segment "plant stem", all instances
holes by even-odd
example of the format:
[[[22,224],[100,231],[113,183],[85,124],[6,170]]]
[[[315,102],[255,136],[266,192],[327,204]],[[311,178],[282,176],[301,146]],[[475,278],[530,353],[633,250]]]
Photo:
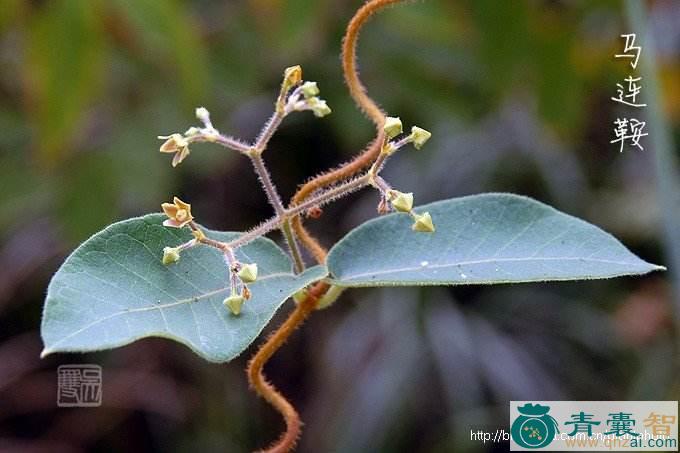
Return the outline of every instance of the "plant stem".
[[[225,147],[247,155],[252,147],[247,144],[232,137],[221,134],[214,135],[210,134],[200,133],[189,137],[190,143],[197,142],[212,142],[217,143]]]
[[[284,209],[281,199],[268,171],[262,159],[261,152],[254,150],[249,153],[249,155],[255,171],[263,187],[269,202],[274,209],[276,214],[279,216],[283,215]]]
[[[277,108],[265,125],[259,135],[253,147],[257,152],[261,154],[265,150],[267,146],[269,141],[273,135],[280,125],[285,115],[285,111],[281,111]]]
[[[278,216],[274,216],[256,227],[245,233],[238,238],[228,243],[221,243],[230,248],[236,249],[280,227],[281,218]]]
[[[369,184],[369,176],[367,174],[353,179],[342,184],[322,192],[315,197],[311,197],[300,204],[289,207],[285,213],[289,216],[296,216],[310,208],[317,206],[319,207],[332,201],[338,198],[348,194]]]
[[[293,231],[291,227],[290,219],[286,218],[282,223],[281,230],[285,238],[289,248],[291,255],[293,258],[295,270],[296,274],[303,272],[305,267],[304,262],[302,258],[301,252]]]
[[[356,48],[359,32],[372,14],[388,5],[397,3],[404,0],[369,0],[357,12],[348,26],[343,43],[343,70],[351,95],[361,110],[366,113],[376,126],[377,137],[362,153],[353,160],[336,170],[317,176],[300,188],[293,198],[287,214],[292,216],[292,226],[294,231],[320,264],[324,263],[326,254],[325,250],[303,226],[299,214],[310,207],[316,206],[352,190],[368,182],[368,174],[362,183],[362,178],[358,178],[306,201],[317,191],[344,179],[351,178],[375,161],[379,154],[383,144],[385,135],[382,129],[385,117],[384,113],[366,93],[356,69]],[[283,453],[293,450],[301,431],[301,420],[294,408],[265,378],[262,372],[264,366],[270,358],[283,344],[296,328],[300,326],[318,305],[318,300],[329,290],[329,285],[319,281],[311,289],[285,322],[261,347],[249,363],[247,371],[250,383],[256,392],[265,399],[281,413],[286,423],[286,430],[277,442],[268,449],[268,453]],[[343,186],[342,190],[336,193]]]
[[[286,423],[286,430],[276,442],[265,451],[269,453],[285,453],[290,451],[295,447],[301,431],[301,422],[298,414],[294,407],[288,402],[266,378],[263,373],[264,366],[271,357],[285,342],[290,336],[309,316],[315,309],[321,296],[328,290],[329,285],[320,281],[311,288],[304,300],[300,302],[286,320],[259,349],[249,362],[247,369],[247,374],[251,387],[281,413]]]

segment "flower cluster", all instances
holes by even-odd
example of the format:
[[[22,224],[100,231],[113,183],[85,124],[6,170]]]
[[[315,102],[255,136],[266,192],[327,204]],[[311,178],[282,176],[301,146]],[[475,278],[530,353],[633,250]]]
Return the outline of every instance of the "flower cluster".
[[[293,257],[296,271],[300,271],[304,268],[296,237],[290,226],[293,219],[305,212],[319,212],[322,205],[365,186],[373,186],[382,194],[378,210],[382,213],[393,211],[410,215],[413,220],[412,229],[417,232],[435,232],[434,224],[429,212],[415,213],[413,209],[414,198],[412,193],[404,193],[392,188],[379,174],[388,158],[406,144],[412,143],[416,149],[420,149],[432,135],[424,129],[414,126],[410,134],[404,136],[401,119],[394,117],[386,117],[383,128],[385,137],[379,155],[365,175],[350,178],[332,187],[320,190],[302,203],[284,206],[262,159],[262,155],[270,139],[284,118],[293,112],[310,111],[317,117],[324,117],[332,112],[326,101],[319,97],[320,91],[316,82],[303,80],[301,66],[292,66],[285,70],[274,113],[253,143],[247,143],[221,133],[212,124],[208,110],[203,107],[196,108],[196,116],[203,126],[189,128],[184,134],[174,133],[159,138],[165,140],[159,152],[174,154],[171,165],[176,166],[189,156],[189,145],[194,142],[213,142],[241,153],[251,159],[254,169],[275,212],[275,216],[231,242],[224,242],[209,238],[194,221],[190,205],[175,197],[172,203],[163,203],[161,207],[167,218],[162,224],[167,227],[191,229],[193,239],[177,246],[164,248],[162,260],[163,265],[171,265],[179,261],[183,251],[200,244],[212,247],[220,251],[229,270],[230,294],[223,302],[226,308],[235,316],[241,314],[244,303],[252,296],[248,286],[257,280],[258,268],[256,263],[243,263],[238,261],[235,254],[238,248],[276,229],[281,229]],[[337,298],[339,291],[330,291],[324,306]]]
[[[381,193],[381,199],[377,211],[382,214],[389,212],[391,207],[394,211],[409,214],[413,220],[412,229],[417,232],[433,233],[435,229],[431,216],[429,212],[417,213],[413,211],[414,198],[413,193],[404,193],[394,189],[379,175],[389,156],[407,144],[412,143],[418,151],[431,137],[431,133],[417,126],[413,126],[410,134],[399,139],[397,138],[403,134],[403,125],[401,119],[397,117],[386,117],[383,127],[385,137],[380,155],[369,171],[370,184]]]

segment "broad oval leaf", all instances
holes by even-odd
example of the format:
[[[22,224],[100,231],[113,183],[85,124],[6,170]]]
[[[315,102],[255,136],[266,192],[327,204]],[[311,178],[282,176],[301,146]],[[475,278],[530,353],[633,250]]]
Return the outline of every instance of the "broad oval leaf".
[[[227,267],[220,252],[207,246],[200,246],[184,251],[178,263],[168,266],[161,264],[162,251],[165,246],[175,246],[192,238],[191,233],[185,229],[179,230],[162,226],[164,215],[152,214],[113,224],[86,241],[69,256],[53,278],[49,286],[43,316],[41,332],[45,347],[42,356],[55,352],[99,350],[121,346],[142,338],[152,336],[169,338],[184,344],[208,361],[223,362],[236,357],[255,339],[282,303],[296,291],[326,276],[326,268],[317,266],[296,277],[292,272],[292,265],[286,254],[269,239],[260,238],[237,250],[237,258],[243,262],[259,264],[259,279],[250,286],[252,298],[245,303],[240,316],[233,316],[221,303],[230,291]],[[208,231],[210,237],[221,240],[231,240],[240,234]]]
[[[358,227],[333,247],[328,256],[327,263],[331,278],[336,285],[350,287],[426,285],[485,284],[540,281],[593,279],[640,274],[665,268],[643,261],[630,252],[615,238],[597,227],[529,198],[517,195],[492,193],[471,196],[437,202],[418,208],[417,212],[430,211],[436,227],[435,233],[416,233],[411,230],[411,219],[405,214],[392,214],[372,220]]]

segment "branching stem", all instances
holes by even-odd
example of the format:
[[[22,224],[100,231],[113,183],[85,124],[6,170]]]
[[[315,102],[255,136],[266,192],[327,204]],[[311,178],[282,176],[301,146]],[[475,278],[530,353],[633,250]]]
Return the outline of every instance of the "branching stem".
[[[358,157],[336,170],[318,176],[301,187],[292,199],[288,213],[293,214],[292,227],[298,237],[319,263],[325,262],[326,251],[304,227],[299,214],[310,207],[321,205],[327,199],[322,199],[322,195],[312,196],[319,190],[352,177],[373,163],[380,156],[380,152],[385,140],[382,128],[385,118],[384,113],[367,94],[360,81],[356,67],[356,45],[360,30],[372,14],[388,5],[397,3],[403,0],[370,0],[359,9],[349,24],[343,44],[343,70],[351,95],[359,107],[376,125],[377,137]],[[301,422],[299,416],[293,407],[263,375],[263,367],[269,359],[283,344],[296,328],[302,324],[316,307],[321,296],[328,291],[329,285],[322,282],[315,284],[286,320],[261,347],[249,363],[247,374],[252,388],[280,412],[286,423],[286,430],[277,441],[266,451],[270,453],[283,453],[291,451],[295,446],[301,431]],[[357,178],[344,184],[357,184],[349,189],[342,186],[341,193],[346,193],[369,182],[370,173],[363,178]],[[335,194],[334,188],[323,193],[330,201]]]

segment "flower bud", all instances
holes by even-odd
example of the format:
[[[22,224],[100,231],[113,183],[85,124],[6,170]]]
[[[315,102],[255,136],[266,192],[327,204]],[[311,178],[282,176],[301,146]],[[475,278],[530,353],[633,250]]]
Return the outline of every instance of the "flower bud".
[[[383,128],[388,138],[391,139],[395,137],[403,132],[403,128],[402,123],[399,117],[387,117],[383,126]]]
[[[201,132],[199,128],[192,126],[184,133],[185,137],[191,137],[196,135],[200,133]]]
[[[301,89],[303,96],[307,99],[318,95],[319,93],[320,92],[316,82],[313,82],[309,81],[304,83],[301,87]]]
[[[258,272],[258,268],[256,262],[251,264],[246,264],[241,267],[241,269],[237,272],[237,276],[240,278],[243,283],[251,283],[256,281]]]
[[[195,111],[196,118],[200,121],[205,124],[209,124],[210,122],[210,114],[208,110],[204,107],[197,107]]]
[[[316,117],[323,117],[332,113],[331,109],[327,104],[325,100],[322,100],[317,97],[312,97],[308,99],[308,104]]]
[[[312,206],[312,207],[308,209],[305,213],[306,217],[314,219],[316,219],[320,218],[323,214],[323,209],[318,206]]]
[[[412,210],[413,204],[413,193],[404,193],[394,190],[390,192],[391,201],[390,201],[395,210],[408,213]]]
[[[428,131],[417,126],[413,126],[411,132],[411,137],[415,148],[419,150],[430,138],[432,134]]]
[[[412,226],[412,230],[419,232],[434,232],[435,228],[433,224],[431,216],[428,211],[421,214],[414,214],[414,223]]]
[[[233,315],[239,315],[242,307],[246,299],[242,296],[237,294],[232,294],[232,295],[223,300],[223,305],[229,309]]]
[[[163,250],[163,254],[162,263],[167,266],[174,263],[179,261],[180,257],[180,253],[176,248],[170,247],[165,247]]]
[[[285,88],[289,88],[293,86],[298,84],[302,79],[302,70],[301,66],[297,65],[295,66],[289,67],[284,70],[284,79],[283,84]]]

